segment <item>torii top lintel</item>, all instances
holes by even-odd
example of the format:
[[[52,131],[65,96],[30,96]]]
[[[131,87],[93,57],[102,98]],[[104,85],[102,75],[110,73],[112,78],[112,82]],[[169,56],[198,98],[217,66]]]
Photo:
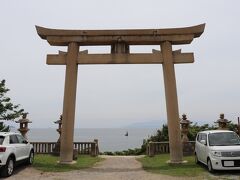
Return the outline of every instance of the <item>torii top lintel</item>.
[[[162,42],[167,41],[171,42],[172,45],[187,44],[191,43],[193,39],[199,37],[203,32],[206,24],[200,24],[200,25],[188,27],[180,28],[158,29],[134,29],[122,30],[124,29],[118,30],[72,30],[52,29],[36,26],[37,33],[42,39],[46,39],[50,45],[57,46],[67,46],[71,42],[77,42],[80,46],[99,45],[110,45],[114,44],[118,42],[123,42],[129,45],[160,45]]]

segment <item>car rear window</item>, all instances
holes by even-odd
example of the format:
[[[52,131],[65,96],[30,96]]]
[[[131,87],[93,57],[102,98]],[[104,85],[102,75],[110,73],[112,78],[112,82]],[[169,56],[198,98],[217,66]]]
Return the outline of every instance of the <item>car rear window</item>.
[[[0,144],[1,146],[3,142],[5,137],[4,136],[0,136]]]

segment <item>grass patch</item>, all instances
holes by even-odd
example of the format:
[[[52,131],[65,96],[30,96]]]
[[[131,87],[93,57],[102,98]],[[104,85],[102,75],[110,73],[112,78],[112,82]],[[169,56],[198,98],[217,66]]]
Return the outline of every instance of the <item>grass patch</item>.
[[[166,163],[170,158],[169,154],[160,154],[162,155],[157,155],[153,157],[150,157],[146,156],[138,159],[142,164],[144,170],[155,173],[159,173],[172,176],[187,176],[192,177],[202,175],[202,173],[206,172],[206,170],[203,166],[197,165],[195,163],[194,156],[183,157],[185,158],[183,159],[189,161],[185,164],[177,165],[171,165]]]
[[[56,162],[59,161],[59,157],[54,156],[50,155],[35,155],[34,160],[33,167],[34,167],[39,170],[47,172],[64,172],[73,170],[77,170],[91,167],[97,162],[98,162],[104,159],[103,158],[97,157],[93,157],[86,155],[82,155],[78,156],[77,162],[75,164],[69,165],[63,165]]]

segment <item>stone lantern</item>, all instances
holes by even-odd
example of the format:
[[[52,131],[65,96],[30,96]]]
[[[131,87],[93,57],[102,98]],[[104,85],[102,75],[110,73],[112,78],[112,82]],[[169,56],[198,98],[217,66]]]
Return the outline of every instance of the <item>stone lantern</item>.
[[[180,119],[181,130],[182,136],[183,153],[183,155],[187,156],[188,155],[192,155],[194,151],[194,147],[191,142],[190,144],[187,134],[188,135],[189,130],[189,126],[192,122],[189,120],[187,118],[186,114],[183,114],[182,117],[182,119]]]
[[[22,135],[26,140],[27,138],[27,136],[26,135],[29,130],[28,125],[28,123],[32,123],[33,122],[28,120],[30,119],[27,119],[27,114],[29,113],[23,113],[22,115],[22,119],[20,119],[17,121],[14,122],[19,123],[20,123],[20,128],[18,130]]]
[[[58,129],[55,130],[59,133],[59,137],[55,146],[53,149],[53,150],[52,154],[56,156],[59,156],[60,155],[61,139],[62,125],[62,121],[63,117],[64,116],[60,115],[59,120],[58,120],[53,123],[58,124]],[[77,149],[73,149],[73,160],[77,160],[78,153]]]
[[[56,131],[59,133],[59,137],[55,146],[53,150],[53,154],[56,155],[60,155],[60,147],[61,137],[62,123],[62,116],[61,114],[59,120],[58,120],[53,123],[58,124],[58,127]]]
[[[220,114],[220,119],[219,119],[214,123],[218,123],[218,127],[219,125],[218,129],[223,130],[227,130],[228,128],[228,124],[232,121],[228,121],[228,120],[224,118],[224,114],[222,114],[224,113]]]
[[[182,142],[188,142],[189,140],[187,135],[189,131],[189,126],[192,122],[188,120],[187,121],[187,117],[185,113],[184,115],[183,113],[182,118],[180,121],[181,128],[182,138]]]
[[[56,130],[59,134],[58,142],[60,142],[61,135],[62,123],[62,116],[61,114],[59,120],[58,120],[53,123],[58,124],[58,129]]]

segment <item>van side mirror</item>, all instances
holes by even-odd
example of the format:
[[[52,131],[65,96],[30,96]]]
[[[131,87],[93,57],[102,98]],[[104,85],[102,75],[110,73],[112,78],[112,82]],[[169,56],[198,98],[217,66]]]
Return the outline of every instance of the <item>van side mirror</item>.
[[[206,140],[201,140],[200,143],[204,145],[207,145]]]

